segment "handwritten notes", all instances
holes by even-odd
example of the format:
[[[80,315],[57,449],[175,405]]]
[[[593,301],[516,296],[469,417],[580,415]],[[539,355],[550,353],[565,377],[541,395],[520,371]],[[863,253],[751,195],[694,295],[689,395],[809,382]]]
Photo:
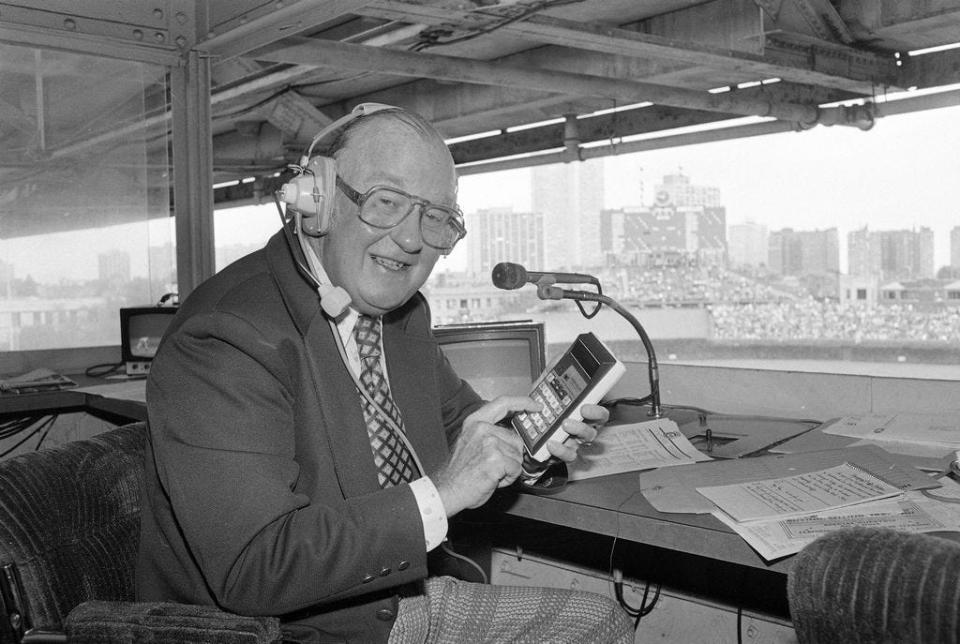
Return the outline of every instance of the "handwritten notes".
[[[727,485],[696,488],[698,492],[709,499],[734,520],[740,522],[796,516],[901,495],[901,490],[869,473],[848,463],[844,463],[828,469],[786,477]]]

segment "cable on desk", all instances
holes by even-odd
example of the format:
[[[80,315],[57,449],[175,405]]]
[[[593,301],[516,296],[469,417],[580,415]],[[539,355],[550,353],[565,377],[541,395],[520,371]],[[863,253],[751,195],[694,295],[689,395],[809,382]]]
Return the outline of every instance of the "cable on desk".
[[[661,583],[657,583],[653,597],[649,604],[647,602],[651,584],[649,579],[645,582],[645,586],[639,607],[630,606],[624,595],[622,570],[614,567],[614,556],[617,543],[620,533],[620,514],[622,509],[635,495],[640,493],[639,489],[632,494],[619,505],[616,512],[617,520],[617,532],[613,539],[608,560],[608,567],[613,584],[615,599],[629,616],[634,618],[634,630],[638,628],[642,617],[650,613],[656,605],[661,595]]]
[[[11,420],[0,422],[0,440],[6,439],[16,435],[43,419],[43,415],[34,415],[15,418]]]
[[[0,458],[6,457],[12,453],[27,441],[38,433],[43,432],[40,439],[34,449],[39,450],[50,429],[58,417],[58,415],[53,415],[45,418],[41,416],[33,416],[17,419],[0,424],[0,440],[11,437],[28,429],[33,426],[35,428],[14,445],[2,453],[0,453]]]
[[[622,572],[618,569],[614,569],[614,588],[615,598],[628,615],[634,618],[634,625],[635,631],[639,626],[641,619],[652,611],[656,605],[661,595],[661,584],[657,582],[653,598],[648,605],[647,603],[651,584],[649,578],[645,583],[644,590],[639,607],[631,606],[624,596]]]
[[[117,373],[124,365],[123,361],[118,363],[104,363],[93,365],[85,369],[85,373],[86,377],[101,378]]]
[[[446,538],[440,545],[441,549],[448,555],[467,564],[476,570],[482,580],[482,584],[488,584],[489,582],[487,575],[480,565],[470,558],[464,555],[458,553],[453,550],[452,546]]]

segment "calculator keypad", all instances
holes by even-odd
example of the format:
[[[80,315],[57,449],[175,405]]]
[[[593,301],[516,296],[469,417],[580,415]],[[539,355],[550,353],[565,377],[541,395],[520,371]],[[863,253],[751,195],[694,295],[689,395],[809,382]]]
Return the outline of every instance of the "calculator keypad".
[[[573,403],[574,399],[564,382],[557,374],[551,372],[530,394],[531,398],[542,405],[542,410],[538,412],[519,413],[515,418],[522,430],[531,440],[535,440],[544,434],[557,420],[568,406]]]

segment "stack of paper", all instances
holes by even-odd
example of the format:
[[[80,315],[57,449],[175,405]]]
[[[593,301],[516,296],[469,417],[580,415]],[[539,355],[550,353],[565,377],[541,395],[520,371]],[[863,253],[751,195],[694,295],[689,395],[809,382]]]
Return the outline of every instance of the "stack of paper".
[[[767,561],[796,553],[820,535],[840,528],[858,526],[886,527],[917,532],[956,529],[960,524],[960,512],[954,511],[947,521],[937,520],[930,511],[930,501],[940,506],[946,505],[915,492],[906,495],[898,488],[854,465],[844,464],[815,472],[773,479],[727,485],[696,488],[699,492],[718,506],[714,515],[743,538]]]
[[[0,392],[26,393],[58,390],[77,386],[76,382],[69,378],[46,368],[40,368],[21,375],[0,380]]]

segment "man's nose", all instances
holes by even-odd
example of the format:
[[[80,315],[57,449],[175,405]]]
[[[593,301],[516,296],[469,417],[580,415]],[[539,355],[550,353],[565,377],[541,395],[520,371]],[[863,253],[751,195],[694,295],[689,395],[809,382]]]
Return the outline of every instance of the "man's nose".
[[[404,220],[393,229],[390,234],[391,238],[407,253],[417,253],[422,249],[423,243],[420,227],[420,223],[423,206],[417,203],[411,212],[406,216]]]

